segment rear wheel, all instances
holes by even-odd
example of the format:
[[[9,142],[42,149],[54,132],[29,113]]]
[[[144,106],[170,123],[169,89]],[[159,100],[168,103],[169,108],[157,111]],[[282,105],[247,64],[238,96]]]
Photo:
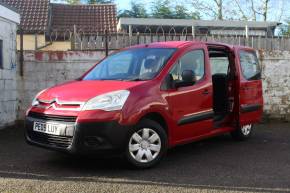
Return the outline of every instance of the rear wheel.
[[[145,119],[140,122],[129,134],[126,152],[126,157],[129,163],[133,166],[139,168],[148,168],[158,164],[165,153],[167,149],[167,136],[163,128],[157,123],[153,121]]]
[[[231,133],[232,137],[237,140],[242,141],[246,140],[251,137],[253,129],[253,125],[252,124],[249,124],[241,126],[240,127]]]

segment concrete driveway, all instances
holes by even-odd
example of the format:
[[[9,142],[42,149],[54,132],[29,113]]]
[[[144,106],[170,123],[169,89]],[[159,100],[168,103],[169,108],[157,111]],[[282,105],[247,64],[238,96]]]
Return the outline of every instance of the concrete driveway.
[[[174,148],[168,154],[161,164],[154,168],[147,170],[135,170],[129,169],[124,162],[119,159],[73,158],[68,156],[27,145],[24,140],[22,128],[5,129],[0,131],[0,192],[87,192],[122,192],[126,193],[137,192],[232,192],[290,192],[290,123],[271,123],[257,126],[253,138],[246,142],[234,142],[229,135],[220,136],[216,138]]]

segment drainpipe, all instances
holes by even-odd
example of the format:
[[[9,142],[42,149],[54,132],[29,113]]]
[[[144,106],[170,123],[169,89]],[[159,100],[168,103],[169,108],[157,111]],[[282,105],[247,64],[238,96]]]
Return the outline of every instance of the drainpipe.
[[[19,31],[20,33],[20,54],[19,58],[20,66],[20,76],[23,77],[23,76],[24,72],[23,74],[24,59],[23,42],[24,40],[23,35],[23,31],[21,27]]]

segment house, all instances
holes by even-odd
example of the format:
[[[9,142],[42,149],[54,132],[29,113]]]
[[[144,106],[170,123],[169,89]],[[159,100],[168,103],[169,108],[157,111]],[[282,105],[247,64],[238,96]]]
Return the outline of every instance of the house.
[[[20,22],[20,16],[15,10],[4,4],[0,2],[0,129],[6,126],[14,124],[14,122],[16,119],[17,99],[16,76],[16,40],[17,26]]]
[[[20,28],[21,28],[24,35],[24,50],[35,50],[36,47],[41,45],[45,45],[45,38],[44,34],[47,29],[48,20],[49,12],[49,0],[0,0],[0,2],[2,2],[16,9],[20,13],[21,17],[21,21]],[[17,39],[17,45],[18,51],[20,48],[20,37],[18,34]],[[35,34],[40,34],[36,37]],[[39,45],[36,45],[36,41],[37,43]]]
[[[219,20],[213,21],[203,20],[181,19],[167,19],[145,18],[120,18],[118,23],[117,30],[120,32],[126,32],[131,34],[136,32],[143,33],[153,33],[151,34],[160,33],[175,34],[200,35],[239,35],[260,36],[273,36],[276,28],[280,23],[276,22],[268,22],[246,21],[239,21]]]
[[[84,5],[79,5],[57,4],[50,3],[50,0],[0,0],[0,1],[18,10],[21,15],[21,28],[23,33],[24,45],[24,50],[69,50],[73,48],[70,40],[74,31],[82,34],[97,33],[102,33],[106,30],[112,33],[117,31],[117,14],[116,5],[112,4]],[[18,34],[18,50],[20,43],[20,38]]]
[[[76,32],[80,35],[96,34],[101,33],[105,33],[105,29],[110,33],[116,33],[117,29],[117,13],[116,6],[113,4],[82,5],[54,4],[50,4],[50,17],[48,27],[48,32],[46,38],[48,42],[51,38],[53,42],[52,45],[44,49],[59,50],[59,48],[66,48],[63,50],[68,50],[72,49],[71,41],[66,40],[70,39],[73,33]]]

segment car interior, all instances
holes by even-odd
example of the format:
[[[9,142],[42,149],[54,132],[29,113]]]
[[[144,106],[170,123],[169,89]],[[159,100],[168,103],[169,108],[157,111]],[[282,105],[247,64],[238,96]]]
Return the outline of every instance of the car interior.
[[[230,81],[230,77],[232,69],[231,69],[229,52],[226,49],[222,48],[209,47],[209,54],[212,74],[213,92],[213,101],[214,119],[215,123],[223,122],[224,120],[231,111],[230,109],[231,105],[230,102],[231,94],[229,91]]]

